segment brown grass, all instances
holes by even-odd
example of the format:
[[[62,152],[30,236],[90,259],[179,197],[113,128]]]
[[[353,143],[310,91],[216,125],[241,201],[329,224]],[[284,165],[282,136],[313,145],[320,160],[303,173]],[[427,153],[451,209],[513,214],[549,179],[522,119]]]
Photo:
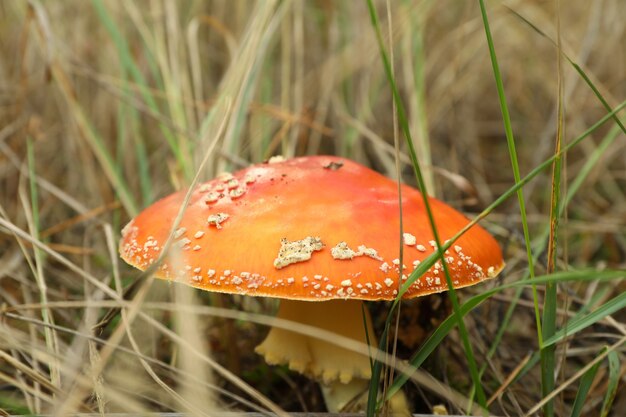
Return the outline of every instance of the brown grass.
[[[316,385],[284,368],[268,368],[252,351],[267,329],[246,316],[221,318],[202,304],[251,313],[272,313],[272,302],[192,293],[180,287],[150,280],[133,303],[122,303],[120,294],[139,273],[120,263],[116,251],[121,226],[151,201],[188,185],[209,149],[209,158],[200,178],[263,160],[272,155],[341,154],[395,176],[391,98],[365,2],[107,1],[102,4],[126,49],[117,42],[93,3],[81,0],[50,2],[0,2],[0,413],[37,413],[183,411],[201,415],[217,410],[324,410]],[[394,68],[431,194],[469,212],[478,212],[514,184],[479,8],[475,2],[392,2]],[[557,71],[555,45],[515,15],[521,15],[556,40],[555,2],[511,1],[487,4],[513,124],[522,175],[552,155],[556,129]],[[557,268],[626,268],[626,138],[608,123],[566,155],[565,189],[589,159],[595,162],[562,221]],[[519,380],[514,378],[537,347],[531,292],[525,292],[493,358],[485,355],[514,294],[509,290],[495,296],[466,319],[479,365],[488,364],[483,380],[492,413],[522,416],[541,400],[537,364]],[[626,99],[626,11],[621,0],[585,1],[562,2],[560,19],[564,51],[582,67],[612,107]],[[435,404],[445,403],[451,414],[464,412],[454,392],[468,396],[471,382],[457,335],[452,333],[433,355],[425,369],[450,391],[433,395],[421,381],[405,386],[416,412],[430,412]],[[626,317],[623,310],[558,345],[558,386],[626,334]],[[569,142],[607,113],[595,95],[571,67],[564,63],[565,143]],[[488,217],[487,227],[501,240],[509,267],[499,283],[519,280],[527,269],[518,205],[512,198]],[[448,311],[446,297],[421,300],[402,309],[398,356],[409,357]],[[626,290],[623,282],[560,285],[562,321],[585,306],[596,306]],[[551,173],[545,172],[524,188],[532,237],[540,236],[548,221]],[[582,415],[597,415],[606,391],[607,367],[602,365],[593,385]],[[124,305],[123,314],[97,336],[91,330],[109,306]],[[573,382],[556,397],[557,415],[568,415],[579,382]],[[615,348],[621,360],[621,383],[612,416],[626,406],[624,345]],[[407,158],[400,158],[405,182],[414,183]],[[535,272],[541,274],[546,263],[541,256]],[[384,2],[379,1],[380,16],[387,16]],[[371,306],[383,318],[385,306]],[[193,306],[181,312],[176,301]],[[225,120],[225,134],[216,133]],[[27,160],[29,142],[34,156]]]

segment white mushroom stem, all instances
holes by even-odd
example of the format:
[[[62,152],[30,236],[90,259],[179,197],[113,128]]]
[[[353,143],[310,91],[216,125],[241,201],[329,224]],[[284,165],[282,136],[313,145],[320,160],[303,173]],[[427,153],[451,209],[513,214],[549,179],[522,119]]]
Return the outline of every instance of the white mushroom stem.
[[[304,335],[279,328],[273,327],[266,338],[255,350],[262,355],[269,364],[288,364],[291,369],[304,374],[310,375],[322,381],[322,390],[329,412],[347,411],[346,406],[352,411],[356,411],[364,407],[367,396],[361,394],[366,394],[371,376],[370,360],[367,356],[317,338],[312,335]],[[278,318],[305,324],[345,336],[367,345],[366,326],[370,344],[375,347],[377,342],[373,330],[368,309],[363,310],[362,302],[357,300],[334,300],[322,302],[314,302],[282,300],[278,312]],[[392,400],[392,412],[409,414],[403,395]]]

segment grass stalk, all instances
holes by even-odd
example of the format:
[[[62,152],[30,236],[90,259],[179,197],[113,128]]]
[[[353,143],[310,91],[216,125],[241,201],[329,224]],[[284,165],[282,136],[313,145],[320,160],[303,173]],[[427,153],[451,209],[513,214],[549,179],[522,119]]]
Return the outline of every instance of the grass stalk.
[[[560,19],[560,3],[556,0],[557,6],[557,86],[558,91],[557,108],[557,125],[555,143],[555,157],[552,168],[552,186],[550,200],[550,221],[546,270],[548,274],[552,273],[556,270],[557,256],[557,247],[559,224],[561,214],[560,205],[561,194],[560,190],[561,186],[562,159],[560,153],[564,128],[563,75],[561,52]],[[545,398],[555,389],[556,346],[541,343],[541,367],[542,393]],[[558,299],[557,286],[553,284],[547,284],[545,290],[542,329],[543,338],[551,338],[556,331],[557,321],[557,309]],[[544,414],[548,417],[554,416],[554,405],[553,401],[547,401],[544,408]]]
[[[469,367],[470,372],[479,403],[485,410],[486,406],[486,397],[480,379],[476,362],[464,322],[459,312],[459,302],[449,272],[441,242],[429,203],[427,190],[418,159],[414,147],[410,129],[404,106],[398,90],[384,43],[377,13],[373,4],[372,0],[367,0],[368,7],[373,28],[375,31],[381,57],[397,110],[399,124],[406,141],[413,166],[419,189],[422,195],[430,226],[437,248],[437,255],[442,264],[448,288],[448,294],[450,298]],[[375,387],[380,377],[380,364],[375,362],[367,410],[368,416],[373,416],[375,411]],[[390,320],[401,299],[400,291],[398,296],[392,305],[385,328],[385,338],[391,324]]]
[[[555,158],[570,150],[587,138],[602,125],[614,117],[616,113],[626,108],[626,101],[624,101],[571,142],[562,148],[559,153],[552,156],[540,164],[518,182],[499,197],[477,216],[465,227],[443,245],[444,251],[453,245],[455,241],[474,225],[484,218],[502,203],[517,193],[518,189],[527,184],[552,164]],[[437,259],[437,252],[428,257],[413,271],[399,292],[398,298],[402,296],[418,278],[434,265]],[[414,356],[410,363],[416,367],[420,365],[450,330],[442,330],[440,335],[440,328],[444,328],[444,321],[430,338],[440,341],[433,344],[431,350],[427,349],[428,340]],[[533,277],[528,277],[515,284],[509,284],[497,287],[501,289],[510,288],[522,288],[522,285],[530,285],[531,287],[549,282],[562,282],[558,279],[550,280],[540,280]],[[488,291],[467,301],[463,306],[469,306],[473,308],[491,295],[493,290]],[[392,395],[402,384],[406,382],[406,378],[398,378],[387,395]],[[552,277],[570,276],[563,273],[553,273]],[[589,274],[589,277],[601,277],[602,273]],[[576,187],[570,187],[571,196],[576,191]],[[450,317],[446,322],[452,323],[454,317]],[[585,280],[582,275],[578,279]],[[616,271],[618,275],[624,272]],[[547,243],[547,232],[545,239]]]
[[[161,114],[161,111],[151,92],[151,90],[145,77],[137,65],[131,53],[127,42],[102,1],[100,0],[92,0],[92,4],[103,25],[107,30],[115,45],[123,67],[129,72],[133,80],[136,84],[143,99],[151,111],[155,114]],[[186,154],[173,132],[165,124],[160,124],[159,126],[163,135],[176,159],[179,169],[181,169],[186,179],[191,180],[193,165],[190,161],[190,155]]]
[[[30,204],[30,209],[24,212],[30,213],[31,221],[29,222],[30,232],[35,239],[39,239],[40,232],[39,199],[38,191],[36,181],[36,176],[35,167],[36,165],[33,141],[30,137],[27,140],[27,157],[29,176]],[[54,317],[51,309],[47,308],[48,298],[48,288],[45,276],[44,269],[45,260],[42,252],[34,247],[35,270],[33,272],[39,293],[40,301],[44,307],[41,310],[42,320],[48,325],[54,325]],[[59,345],[56,333],[49,327],[44,327],[44,336],[48,351],[58,355],[59,349]],[[51,382],[54,387],[60,387],[61,382],[60,375],[60,364],[53,358],[48,365],[50,371],[50,376]]]
[[[483,0],[479,0],[480,9],[491,61],[498,94],[509,154],[513,171],[514,179],[516,184],[521,181],[519,166],[514,136],[513,132],[501,74],[498,63],[495,48],[485,5]],[[525,244],[529,272],[531,278],[534,277],[534,260],[531,245],[531,241],[526,214],[525,200],[522,188],[518,188],[517,195],[521,217],[522,227]],[[533,286],[533,298],[535,306],[535,318],[537,329],[538,344],[541,346],[543,338],[537,289]]]

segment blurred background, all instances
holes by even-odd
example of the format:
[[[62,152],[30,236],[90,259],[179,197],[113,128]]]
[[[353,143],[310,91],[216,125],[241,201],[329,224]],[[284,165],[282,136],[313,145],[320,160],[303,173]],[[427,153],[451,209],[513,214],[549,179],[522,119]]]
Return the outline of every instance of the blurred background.
[[[117,260],[117,243],[122,226],[148,204],[189,184],[204,156],[210,155],[201,180],[279,155],[333,154],[349,157],[394,178],[398,161],[403,181],[416,185],[403,136],[394,129],[393,101],[367,5],[365,1],[103,1],[99,0],[35,1],[1,1],[0,7],[0,412],[170,411],[267,410],[267,398],[289,411],[324,411],[317,385],[283,367],[268,367],[252,350],[268,330],[244,318],[223,320],[202,305],[253,313],[273,313],[275,305],[268,301],[187,293],[163,282],[154,282],[145,298],[154,308],[136,304],[132,325],[124,326],[118,315],[100,336],[90,330],[139,273]],[[479,2],[427,1],[374,1],[428,192],[473,217],[515,184]],[[562,59],[563,147],[593,127],[589,135],[565,154],[561,191],[575,190],[561,220],[557,270],[582,268],[617,269],[626,267],[626,137],[614,121],[594,126],[607,112],[598,95],[613,109],[626,98],[626,8],[623,0],[569,1],[559,5],[562,52],[581,69]],[[557,1],[486,2],[510,115],[521,176],[526,175],[554,154],[558,114]],[[479,365],[485,365],[484,386],[494,414],[522,415],[541,399],[539,366],[525,363],[538,346],[531,289],[516,296],[515,289],[499,292],[465,319]],[[626,334],[623,308],[558,346],[558,385]],[[482,224],[500,240],[508,266],[501,279],[483,285],[488,288],[525,278],[529,272],[518,200],[513,196],[495,208]],[[450,311],[447,295],[410,302],[401,311],[398,356],[407,359]],[[544,234],[550,219],[551,170],[545,169],[524,187],[527,221],[537,261],[533,273],[545,274]],[[469,396],[471,382],[457,334],[452,332],[423,367],[446,386]],[[623,281],[562,284],[558,304],[563,319],[585,307],[600,306],[626,289]],[[463,405],[413,382],[404,387],[416,412],[428,413],[440,403],[452,414],[463,412]],[[598,415],[607,391],[607,366],[601,366],[581,415]],[[557,415],[570,414],[578,384],[574,382],[556,396]],[[624,345],[618,348],[620,388],[613,410],[626,410]],[[171,302],[187,302],[197,309],[182,319]],[[491,354],[486,354],[507,313],[506,330]],[[384,306],[371,306],[381,326],[386,315]],[[255,388],[256,395],[241,387],[238,378]],[[399,140],[400,158],[396,160],[393,139]],[[217,137],[218,126],[225,121],[225,134]],[[479,290],[460,291],[462,299]]]

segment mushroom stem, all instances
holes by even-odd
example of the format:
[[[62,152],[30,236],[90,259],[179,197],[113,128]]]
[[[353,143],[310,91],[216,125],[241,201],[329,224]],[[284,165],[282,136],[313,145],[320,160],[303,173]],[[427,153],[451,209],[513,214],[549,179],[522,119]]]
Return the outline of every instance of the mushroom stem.
[[[363,411],[367,401],[366,396],[369,386],[369,379],[357,378],[353,378],[349,383],[345,384],[338,381],[334,381],[327,384],[320,383],[320,387],[323,395],[328,412],[333,413],[339,413],[343,411],[347,411],[354,412]]]
[[[279,328],[273,327],[264,341],[256,348],[256,352],[264,356],[269,364],[288,364],[291,369],[304,374],[310,375],[321,381],[322,392],[329,412],[346,411],[347,405],[352,412],[364,407],[366,398],[363,394],[367,392],[371,375],[370,361],[369,357],[309,335],[300,334]],[[345,336],[365,344],[370,343],[374,348],[377,344],[368,310],[363,308],[361,300],[334,300],[322,302],[312,302],[288,300],[282,300],[277,314],[279,318],[305,324]],[[391,401],[402,406],[392,406],[392,412],[397,413],[409,414],[403,395]]]

